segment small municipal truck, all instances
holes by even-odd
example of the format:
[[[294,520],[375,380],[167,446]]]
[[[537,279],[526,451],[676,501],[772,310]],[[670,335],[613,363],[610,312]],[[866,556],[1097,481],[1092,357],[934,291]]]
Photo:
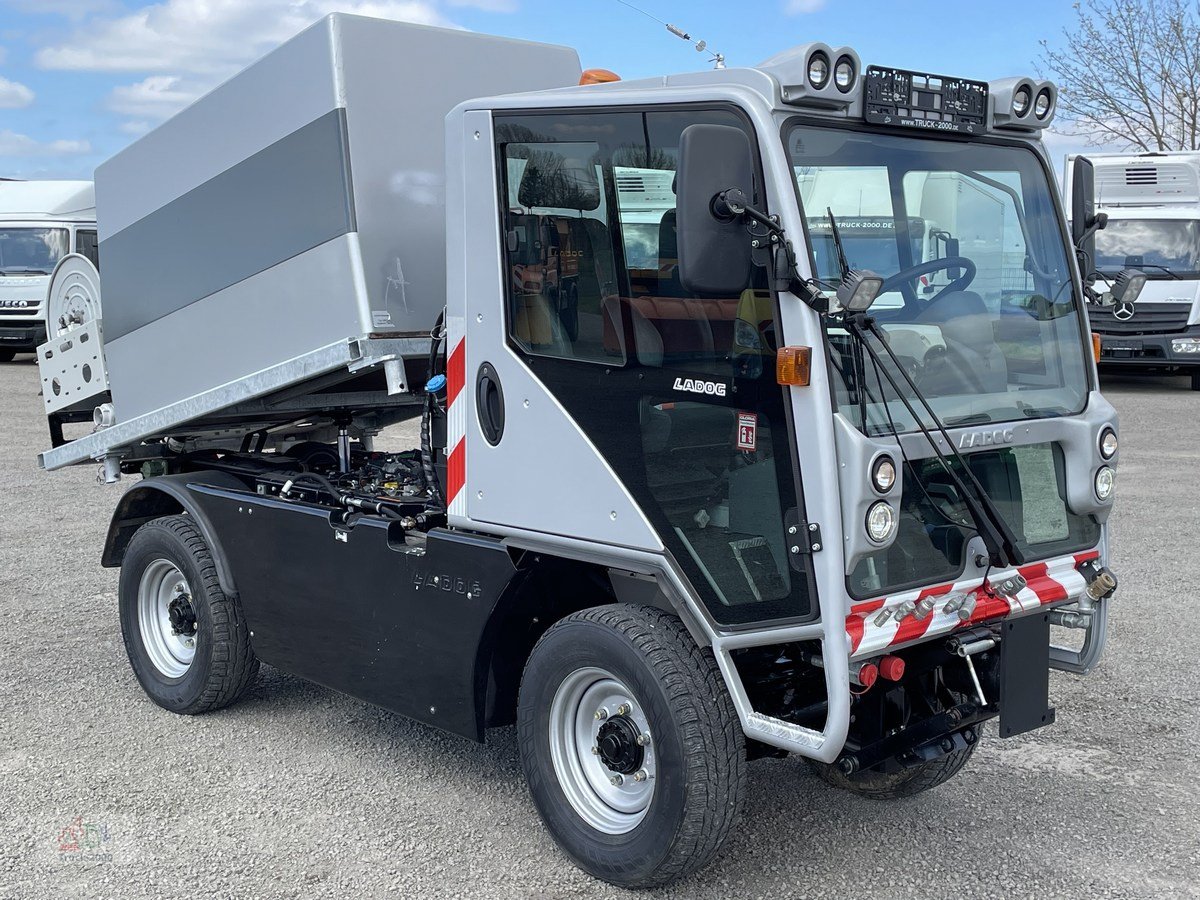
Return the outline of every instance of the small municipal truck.
[[[45,299],[51,274],[62,258],[72,252],[84,255],[98,265],[96,217],[93,184],[85,181],[0,181],[0,362],[9,362],[19,352],[33,353],[47,338]]]
[[[1112,281],[1121,270],[1130,269],[1145,275],[1145,285],[1135,301],[1093,308],[1091,327],[1102,336],[1100,367],[1121,371],[1188,375],[1193,390],[1200,390],[1200,152],[1184,151],[1131,154],[1097,154],[1088,158],[1094,166],[1094,201],[1097,213],[1108,220],[1097,233],[1094,266],[1102,283]],[[1065,184],[1070,185],[1074,156],[1067,157]]]
[[[472,740],[513,723],[533,802],[558,845],[581,869],[621,886],[671,883],[712,859],[739,819],[752,760],[795,753],[838,789],[887,800],[937,787],[964,768],[988,730],[1004,739],[1053,724],[1048,671],[1088,672],[1101,655],[1114,588],[1107,537],[1118,456],[1117,414],[1100,394],[1079,260],[1095,259],[1091,169],[1079,161],[1071,230],[1040,137],[1054,116],[1056,87],[1028,77],[986,82],[865,64],[852,48],[810,42],[748,67],[625,82],[588,70],[571,49],[335,14],[301,33],[97,169],[102,279],[80,262],[50,292],[70,294],[81,316],[39,351],[52,437],[41,466],[98,465],[102,482],[141,476],[117,502],[100,563],[119,568],[119,620],[132,669],[151,700],[174,713],[200,714],[235,703],[264,663]],[[420,447],[383,450],[379,432],[401,422],[420,423]]]

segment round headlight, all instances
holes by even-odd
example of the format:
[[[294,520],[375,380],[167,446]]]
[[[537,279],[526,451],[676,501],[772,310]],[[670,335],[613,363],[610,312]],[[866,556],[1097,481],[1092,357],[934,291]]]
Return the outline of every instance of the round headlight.
[[[885,455],[878,458],[873,467],[871,477],[875,490],[880,493],[886,493],[895,485],[897,472],[894,461],[889,457]]]
[[[1102,433],[1100,437],[1099,448],[1101,455],[1105,460],[1112,459],[1116,454],[1118,447],[1118,442],[1116,434],[1111,428],[1107,428]]]
[[[1042,89],[1037,96],[1034,107],[1035,116],[1039,119],[1044,119],[1050,111],[1051,105],[1051,95],[1049,89]]]
[[[866,519],[866,528],[868,536],[874,543],[883,543],[890,539],[895,532],[897,523],[895,513],[890,505],[882,500],[874,504],[869,508]]]
[[[1028,111],[1031,105],[1032,99],[1032,93],[1030,87],[1022,85],[1014,94],[1012,104],[1013,113],[1019,117],[1023,117]]]
[[[1112,496],[1115,485],[1115,470],[1108,466],[1103,466],[1097,472],[1095,478],[1095,493],[1098,499],[1102,501],[1108,501]]]
[[[819,52],[813,54],[809,61],[808,70],[808,80],[813,88],[820,90],[827,84],[830,73],[830,61],[824,53]]]
[[[849,91],[853,86],[856,74],[854,63],[850,57],[842,56],[838,61],[835,67],[834,74],[834,82],[837,88],[844,93]]]

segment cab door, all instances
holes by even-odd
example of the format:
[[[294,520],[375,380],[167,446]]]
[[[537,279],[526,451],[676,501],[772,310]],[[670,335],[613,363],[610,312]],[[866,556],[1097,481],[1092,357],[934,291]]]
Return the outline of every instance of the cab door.
[[[488,350],[489,360],[471,356],[471,309],[466,317],[468,354],[464,381],[469,390],[477,367],[486,361],[504,399],[477,403],[480,436],[467,421],[466,506],[469,519],[596,540],[598,519],[611,526],[599,539],[635,547],[647,529],[684,571],[718,623],[731,625],[813,617],[816,609],[806,542],[796,539],[805,520],[784,391],[775,381],[776,303],[763,282],[732,296],[697,297],[683,287],[678,272],[674,178],[681,133],[691,124],[710,123],[743,128],[754,142],[753,128],[735,108],[718,107],[495,114],[492,127],[504,304],[502,348]],[[547,403],[529,395],[528,378],[545,392]],[[531,498],[516,497],[513,481],[525,483]],[[495,415],[502,408],[503,428],[497,439]],[[531,402],[541,406],[541,416],[525,414]],[[563,438],[562,417],[574,435]],[[623,496],[614,500],[609,480]]]

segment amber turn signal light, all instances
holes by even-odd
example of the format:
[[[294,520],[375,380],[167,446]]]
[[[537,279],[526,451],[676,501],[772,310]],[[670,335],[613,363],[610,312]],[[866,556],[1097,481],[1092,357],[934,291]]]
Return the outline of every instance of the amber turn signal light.
[[[1101,358],[1102,344],[1101,334],[1093,332],[1091,335],[1094,359],[1098,364]]]
[[[621,80],[620,76],[610,70],[598,68],[586,69],[582,74],[579,83],[581,85],[588,85],[617,82]]]
[[[801,386],[808,386],[810,382],[811,368],[811,348],[804,346],[790,346],[781,348],[777,352],[777,363],[776,367],[777,381],[780,385]]]

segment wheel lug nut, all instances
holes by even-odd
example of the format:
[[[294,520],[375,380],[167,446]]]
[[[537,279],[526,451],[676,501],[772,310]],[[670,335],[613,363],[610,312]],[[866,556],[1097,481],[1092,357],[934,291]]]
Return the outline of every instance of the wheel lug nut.
[[[634,740],[639,747],[649,746],[651,742],[651,737],[649,733],[642,733]]]
[[[647,780],[649,776],[645,769],[641,769],[636,772],[633,776],[634,780],[638,782],[643,782]]]
[[[189,638],[184,641],[185,646],[190,647],[188,648],[194,647],[195,643],[193,639]]]
[[[623,776],[620,774],[615,774],[610,777],[610,783],[614,786],[620,786],[623,784],[624,780]]]
[[[631,708],[629,704],[622,703],[617,709],[617,715],[622,716],[626,716],[630,714]]]
[[[593,746],[591,749],[592,754],[595,755],[599,755],[600,753],[598,746]]]
[[[595,712],[594,716],[595,720],[602,721],[607,719],[609,715],[608,710],[602,707]]]

